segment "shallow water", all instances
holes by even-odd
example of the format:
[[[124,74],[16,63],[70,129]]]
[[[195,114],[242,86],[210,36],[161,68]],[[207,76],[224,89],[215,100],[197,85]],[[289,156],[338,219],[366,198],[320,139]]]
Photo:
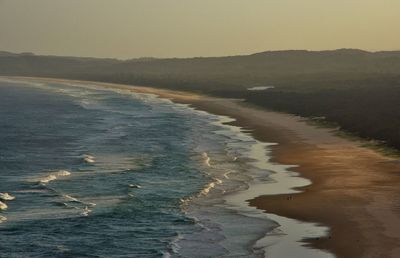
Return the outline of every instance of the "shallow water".
[[[0,251],[6,257],[215,257],[221,256],[242,257],[263,257],[266,253],[283,253],[280,249],[294,244],[297,252],[310,251],[297,242],[303,237],[325,234],[325,228],[268,215],[247,206],[246,200],[263,193],[264,189],[290,191],[290,187],[305,182],[289,176],[286,171],[268,162],[267,145],[258,142],[238,128],[224,125],[228,118],[216,116],[144,94],[135,94],[128,91],[104,89],[79,84],[29,83],[2,80],[0,86],[0,192],[6,192],[16,197],[0,215],[8,220],[0,221]],[[310,257],[331,257],[325,252],[309,252]],[[272,184],[277,181],[290,182],[287,188]],[[281,230],[291,234],[276,234],[278,223],[282,224]],[[311,228],[317,231],[307,233]]]

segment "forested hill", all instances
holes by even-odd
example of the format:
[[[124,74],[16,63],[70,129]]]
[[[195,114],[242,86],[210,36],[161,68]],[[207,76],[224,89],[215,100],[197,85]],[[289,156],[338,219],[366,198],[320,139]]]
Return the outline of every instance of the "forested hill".
[[[301,51],[303,50],[265,52],[242,56],[174,59],[165,59],[145,58],[126,60],[86,58],[45,56],[37,56],[30,53],[14,54],[4,52],[0,53],[0,74],[55,76],[78,78],[98,79],[124,82],[147,83],[151,84],[158,83],[202,89],[215,86],[239,89],[251,86],[275,84],[280,85],[292,84],[293,80],[302,81],[308,81],[324,79],[332,80],[335,76],[339,79],[355,80],[392,76],[400,76],[400,51],[386,52],[369,52],[351,49],[342,49],[331,51]]]
[[[0,75],[16,75],[54,77],[146,85],[202,92],[227,97],[241,97],[252,103],[268,108],[310,117],[323,117],[329,122],[333,122],[345,129],[363,137],[384,141],[400,150],[400,51],[369,52],[355,49],[342,49],[330,51],[306,51],[302,50],[282,51],[271,51],[242,56],[194,58],[171,58],[167,59],[145,58],[126,60],[72,57],[41,56],[30,53],[17,54],[0,51]],[[246,89],[254,86],[274,86],[266,91],[250,91]]]

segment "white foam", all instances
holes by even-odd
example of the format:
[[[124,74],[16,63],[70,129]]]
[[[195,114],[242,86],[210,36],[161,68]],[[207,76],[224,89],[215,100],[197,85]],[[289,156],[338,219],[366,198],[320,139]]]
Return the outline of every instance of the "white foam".
[[[139,185],[131,184],[127,185],[131,188],[141,188],[141,186]]]
[[[71,196],[67,194],[63,195],[62,196],[68,201],[62,204],[64,205],[64,206],[71,209],[79,210],[81,216],[87,216],[93,211],[89,208],[96,206],[96,203],[82,201],[77,198]]]
[[[85,154],[84,156],[83,154],[83,161],[87,163],[91,163],[89,164],[95,163],[95,157],[90,155]]]
[[[56,175],[59,176],[68,176],[72,174],[68,171],[64,170],[61,170],[57,172]]]
[[[203,151],[202,156],[204,160],[204,163],[209,167],[211,166],[210,161],[211,160],[207,153],[205,151],[204,153]]]
[[[232,172],[229,171],[225,173],[224,172],[223,176],[225,179],[229,179],[229,174]]]
[[[268,235],[264,238],[258,241],[254,248],[263,249],[266,254],[275,254],[273,247],[285,248],[289,249],[294,247],[294,253],[299,254],[298,257],[304,257],[303,254],[310,255],[306,257],[331,257],[331,255],[318,250],[313,253],[313,249],[306,247],[299,243],[302,239],[310,236],[309,230],[317,229],[316,234],[310,234],[313,236],[318,235],[323,236],[326,232],[326,228],[310,223],[302,223],[304,231],[296,226],[297,221],[273,215],[267,215],[262,211],[248,206],[246,201],[260,195],[265,194],[269,189],[276,194],[290,192],[294,192],[293,187],[297,186],[302,179],[295,177],[283,166],[271,164],[268,159],[264,159],[269,154],[260,150],[267,146],[257,142],[250,136],[242,132],[242,128],[223,124],[234,121],[234,119],[222,116],[212,124],[219,126],[221,130],[214,132],[239,142],[244,146],[244,152],[248,152],[247,158],[255,160],[252,166],[258,169],[248,170],[250,174],[246,174],[238,172],[228,174],[218,173],[218,177],[224,177],[232,180],[224,180],[228,183],[216,180],[207,185],[203,191],[207,196],[204,200],[203,205],[211,204],[200,208],[202,209],[196,211],[200,216],[199,218],[202,223],[208,223],[206,228],[210,229],[209,232],[217,230],[221,231],[228,237],[220,243],[229,250],[238,250],[237,246],[241,248],[254,240],[246,237],[247,234],[243,234],[245,238],[238,242],[234,241],[239,239],[232,232],[232,228],[239,225],[227,220],[224,221],[222,214],[231,218],[237,219],[240,214],[243,224],[239,224],[241,233],[243,229],[243,225],[247,226],[251,226],[248,221],[256,221],[255,228],[262,231],[251,231],[254,232],[266,232],[268,228],[263,225],[270,223],[270,219],[278,221],[281,226],[280,229],[283,233],[279,235],[272,247],[264,244],[278,235]],[[213,196],[212,189],[225,187],[235,180],[242,183],[241,187],[234,190],[238,193],[223,197],[226,203],[225,206],[221,204],[221,196]],[[150,94],[143,94],[133,93],[128,90],[120,90],[119,92],[125,94],[127,93],[146,102],[153,102],[170,104],[171,101],[158,98]],[[202,111],[198,111],[185,105],[173,105],[179,110],[193,112],[200,115],[202,114],[208,117],[217,117]],[[271,170],[276,173],[272,177],[274,183],[264,181]],[[216,168],[210,166],[210,159],[206,152],[204,163],[212,170]],[[81,215],[87,216],[91,210],[87,206]],[[89,86],[83,85],[71,85],[81,87],[97,89],[96,86]],[[238,159],[242,161],[242,155],[235,156],[234,161]],[[264,90],[259,87],[253,87],[253,90]],[[217,212],[211,218],[209,212]],[[211,202],[208,196],[212,196],[215,198]],[[248,149],[248,144],[256,146]],[[104,88],[106,90],[117,91],[119,90]],[[285,187],[284,183],[290,183],[290,185]],[[243,184],[249,187],[247,189],[243,188]],[[246,233],[251,234],[249,230],[246,229]],[[220,201],[216,206],[215,200]],[[291,226],[295,229],[291,231]],[[265,156],[264,158],[260,159],[261,156]],[[213,155],[213,164],[215,159]],[[245,244],[242,240],[246,240]],[[250,219],[243,219],[247,217]]]
[[[6,204],[1,201],[0,202],[0,210],[6,210],[8,208],[7,204]]]
[[[7,219],[7,218],[3,216],[0,215],[0,224],[8,220]]]
[[[15,197],[11,195],[10,195],[7,193],[0,193],[0,200],[6,201],[10,201],[15,199]]]
[[[79,200],[69,195],[64,195],[64,196],[68,201],[77,202],[81,202]]]
[[[262,211],[248,205],[247,201],[262,195],[271,195],[301,192],[294,188],[305,186],[311,183],[309,180],[299,177],[297,173],[288,170],[296,166],[275,164],[270,161],[270,146],[275,145],[271,143],[267,144],[254,140],[251,136],[241,132],[236,128],[230,126],[233,132],[237,132],[238,136],[248,142],[249,149],[242,153],[249,161],[246,163],[251,166],[247,170],[247,175],[251,176],[248,189],[242,190],[223,197],[228,207],[237,211],[244,215],[256,218],[264,218],[278,222],[280,226],[257,241],[255,246],[253,246],[254,250],[263,250],[266,257],[289,257],[295,253],[297,257],[308,257],[306,258],[319,257],[330,258],[335,256],[327,252],[306,247],[301,241],[306,238],[319,237],[326,236],[329,230],[328,228],[314,223],[306,223],[272,214],[267,214]],[[249,136],[252,139],[244,139]],[[277,230],[281,234],[276,234]]]
[[[78,203],[83,205],[92,207],[96,206],[96,203],[89,202],[85,202],[80,200],[76,198],[66,194],[67,195],[63,195],[63,196],[67,201],[72,202]]]
[[[88,214],[92,212],[92,210],[91,210],[86,206],[83,210],[81,214],[81,215],[86,217],[86,216],[90,215]]]
[[[206,195],[214,188],[218,185],[223,183],[223,181],[217,178],[214,178],[214,182],[209,183],[200,193],[199,195]]]
[[[169,248],[172,252],[174,255],[179,253],[179,251],[181,248],[178,243],[179,243],[179,241],[183,239],[183,236],[180,234],[179,233],[171,243],[170,242]],[[171,257],[171,253],[167,252],[169,253],[164,253],[163,258]]]
[[[71,173],[69,171],[65,170],[59,170],[59,171],[52,173],[48,175],[43,178],[39,179],[39,183],[44,184],[46,184],[59,178],[60,177],[65,177],[71,175]]]
[[[218,244],[230,253],[225,255],[272,257],[278,253],[281,248],[286,249],[281,252],[286,255],[289,249],[300,257],[308,257],[312,258],[319,257],[330,258],[334,256],[327,252],[310,248],[304,245],[301,241],[306,238],[327,236],[329,228],[313,223],[303,223],[299,221],[271,214],[267,214],[262,211],[248,205],[248,201],[261,195],[293,193],[300,192],[294,188],[309,185],[310,181],[300,177],[288,169],[296,166],[274,164],[269,160],[270,154],[269,147],[276,144],[268,144],[257,141],[250,134],[243,132],[240,127],[228,125],[226,124],[235,120],[229,117],[222,116],[211,123],[221,128],[213,132],[226,138],[226,148],[225,159],[221,151],[213,152],[214,165],[205,172],[215,179],[206,185],[197,197],[189,202],[182,202],[189,217],[197,217],[206,229],[194,237],[196,244],[191,241],[182,240],[181,244],[183,253],[187,252],[187,249],[194,250],[198,247],[207,246],[208,238],[211,231],[214,235],[221,234],[225,236]],[[209,155],[203,151],[202,156],[204,164],[209,164]],[[249,249],[249,243],[257,243]],[[272,228],[276,228],[272,233],[268,233]],[[245,235],[241,233],[246,226]],[[260,238],[260,234],[266,234],[265,237]],[[238,221],[239,226],[231,221]],[[217,178],[225,178],[224,182]],[[185,238],[193,238],[193,236],[185,236]],[[214,140],[208,136],[207,140]],[[251,249],[254,253],[248,253]]]
[[[208,184],[200,193],[201,195],[205,195],[209,193],[211,189],[215,187],[216,183],[215,185],[215,182],[212,182]]]
[[[44,184],[57,179],[58,178],[54,175],[49,175],[39,180],[40,183]]]

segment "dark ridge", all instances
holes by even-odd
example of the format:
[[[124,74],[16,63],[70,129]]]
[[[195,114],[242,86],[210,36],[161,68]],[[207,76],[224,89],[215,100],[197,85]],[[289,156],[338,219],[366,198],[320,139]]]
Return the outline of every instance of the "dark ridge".
[[[218,57],[169,58],[162,59],[149,57],[126,60],[99,58],[63,57],[35,55],[28,53],[17,54],[6,52],[0,52],[0,75],[33,76],[51,77],[144,85],[199,92],[225,97],[237,97],[265,108],[287,112],[307,117],[325,117],[325,122],[334,123],[344,129],[367,139],[379,140],[393,147],[400,149],[400,51],[384,51],[372,52],[356,49],[340,49],[324,51],[292,50],[268,51],[249,55]],[[263,91],[247,91],[248,87],[272,85],[276,88]]]

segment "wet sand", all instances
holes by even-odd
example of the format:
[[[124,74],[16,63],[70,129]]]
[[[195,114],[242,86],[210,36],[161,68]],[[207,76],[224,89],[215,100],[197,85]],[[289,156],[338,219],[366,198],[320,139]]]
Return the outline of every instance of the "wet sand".
[[[238,120],[233,123],[251,131],[255,138],[261,141],[279,143],[272,148],[273,161],[277,163],[299,165],[291,170],[312,181],[312,185],[301,188],[302,193],[287,195],[261,196],[249,201],[250,205],[274,214],[307,222],[317,222],[330,227],[331,231],[328,237],[321,239],[309,239],[304,241],[311,247],[329,250],[338,257],[349,258],[368,258],[372,257],[393,258],[400,257],[400,161],[364,147],[360,143],[335,136],[331,129],[317,128],[308,124],[300,118],[291,115],[269,111],[252,106],[237,100],[215,98],[196,94],[152,88],[100,83],[93,83],[93,85],[132,90],[137,92],[155,94],[172,100],[176,102],[190,104],[196,108],[216,114],[229,116]],[[49,79],[44,80],[58,82],[65,80]],[[32,78],[28,80],[43,80]]]
[[[250,205],[274,214],[307,222],[317,222],[330,227],[331,231],[327,238],[305,240],[310,246],[331,251],[338,257],[349,258],[390,257],[395,258],[400,256],[400,162],[368,148],[360,147],[361,143],[351,141],[335,136],[330,129],[317,128],[309,125],[299,117],[262,110],[236,101],[228,100],[217,102],[211,101],[206,101],[195,103],[198,108],[214,113],[231,116],[238,120],[235,124],[251,130],[255,138],[262,141],[279,143],[273,147],[273,161],[282,164],[291,164],[300,166],[292,170],[311,180],[313,184],[300,189],[304,192],[299,194],[268,196],[261,196],[250,201]]]

